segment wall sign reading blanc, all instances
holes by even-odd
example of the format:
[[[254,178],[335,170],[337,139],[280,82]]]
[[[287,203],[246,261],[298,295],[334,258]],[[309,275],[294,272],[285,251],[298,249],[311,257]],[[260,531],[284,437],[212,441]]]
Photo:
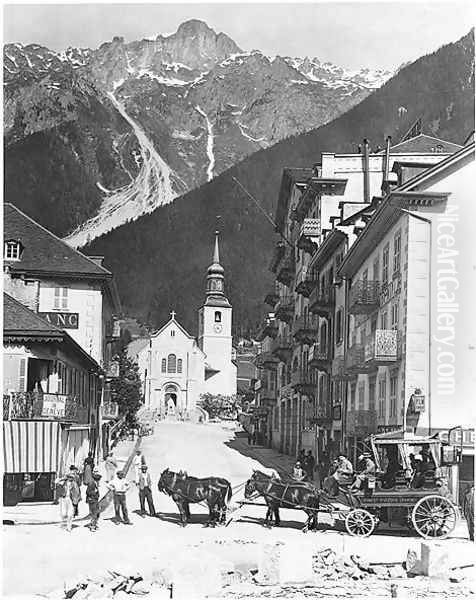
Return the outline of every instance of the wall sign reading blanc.
[[[64,329],[78,329],[79,325],[79,313],[62,312],[58,312],[39,312],[38,314],[50,323],[55,326]]]

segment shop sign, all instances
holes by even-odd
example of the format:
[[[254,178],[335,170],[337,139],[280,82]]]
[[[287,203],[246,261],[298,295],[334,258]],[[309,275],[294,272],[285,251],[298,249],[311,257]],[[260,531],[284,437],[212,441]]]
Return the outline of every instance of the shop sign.
[[[60,417],[60,418],[65,416],[66,402],[67,396],[58,394],[51,394],[45,393],[43,395],[42,416],[47,417]]]
[[[61,312],[38,312],[39,316],[43,318],[51,324],[61,329],[78,329],[79,325],[79,313]]]
[[[413,402],[413,411],[416,412],[420,413],[425,412],[425,395],[419,394],[413,394],[411,398]]]

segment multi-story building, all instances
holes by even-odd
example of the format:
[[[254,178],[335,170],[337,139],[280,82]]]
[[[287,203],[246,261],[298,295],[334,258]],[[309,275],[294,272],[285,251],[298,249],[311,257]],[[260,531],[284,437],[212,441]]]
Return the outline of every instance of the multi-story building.
[[[279,360],[277,368],[277,401],[270,418],[280,435],[273,436],[274,445],[284,452],[295,454],[299,448],[310,449],[318,456],[318,462],[357,442],[378,428],[397,427],[396,402],[401,390],[399,368],[403,335],[395,328],[402,311],[398,285],[403,252],[407,249],[397,228],[388,231],[385,243],[389,248],[368,260],[361,273],[362,283],[350,290],[341,270],[341,265],[379,207],[382,195],[401,183],[449,158],[460,146],[421,134],[392,147],[388,138],[386,150],[371,154],[367,141],[363,145],[363,152],[358,154],[322,153],[321,162],[312,169],[284,169],[276,215],[277,227],[280,237],[270,266],[276,277],[276,290],[266,298],[275,301],[274,309],[277,325],[272,351]],[[385,293],[387,307],[376,318],[368,319],[368,309],[359,304],[359,292],[367,303],[372,295],[380,299],[380,289],[372,285],[374,272],[383,270],[394,283]],[[386,413],[367,401],[369,394],[374,398],[388,397],[389,407]],[[392,355],[381,354],[382,346],[392,347]],[[396,248],[396,258],[390,254],[389,247]]]
[[[3,417],[4,471],[4,502],[12,505],[24,500],[53,500],[54,478],[72,464],[79,465],[96,442],[99,413],[100,366],[66,331],[53,325],[7,294],[3,294],[4,308],[3,340],[4,346]]]

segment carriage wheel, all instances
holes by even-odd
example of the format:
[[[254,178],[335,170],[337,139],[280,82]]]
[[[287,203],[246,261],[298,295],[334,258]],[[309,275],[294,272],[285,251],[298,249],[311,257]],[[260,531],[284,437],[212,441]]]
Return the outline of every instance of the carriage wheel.
[[[422,498],[417,502],[412,511],[411,517],[413,526],[420,536],[427,539],[432,538],[443,538],[448,536],[455,528],[457,521],[457,513],[455,508],[451,501],[444,497],[436,495],[430,495]]]
[[[376,526],[376,520],[372,514],[366,510],[359,508],[353,509],[346,515],[345,522],[345,526],[348,533],[353,536],[362,537],[367,537],[372,534]]]

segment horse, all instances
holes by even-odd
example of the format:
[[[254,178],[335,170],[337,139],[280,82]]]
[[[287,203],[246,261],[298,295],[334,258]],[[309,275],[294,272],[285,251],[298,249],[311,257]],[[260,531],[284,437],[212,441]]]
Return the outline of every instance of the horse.
[[[319,491],[311,484],[303,482],[283,481],[266,475],[258,471],[254,471],[250,479],[246,482],[245,489],[245,498],[249,499],[252,495],[256,492],[264,498],[268,508],[264,523],[266,526],[272,523],[272,516],[274,513],[275,523],[276,527],[280,525],[279,508],[287,508],[303,510],[307,514],[308,518],[302,530],[304,532],[317,529],[318,523],[318,514],[320,502]]]
[[[209,511],[209,520],[205,526],[215,526],[218,520],[224,523],[226,511],[226,502],[230,500],[232,493],[231,485],[226,479],[213,477],[203,478],[201,479],[189,476],[184,472],[176,473],[167,468],[161,475],[158,484],[158,489],[172,497],[178,508],[180,513],[180,525],[185,526],[190,518],[190,513],[189,504],[204,501],[207,503]]]

